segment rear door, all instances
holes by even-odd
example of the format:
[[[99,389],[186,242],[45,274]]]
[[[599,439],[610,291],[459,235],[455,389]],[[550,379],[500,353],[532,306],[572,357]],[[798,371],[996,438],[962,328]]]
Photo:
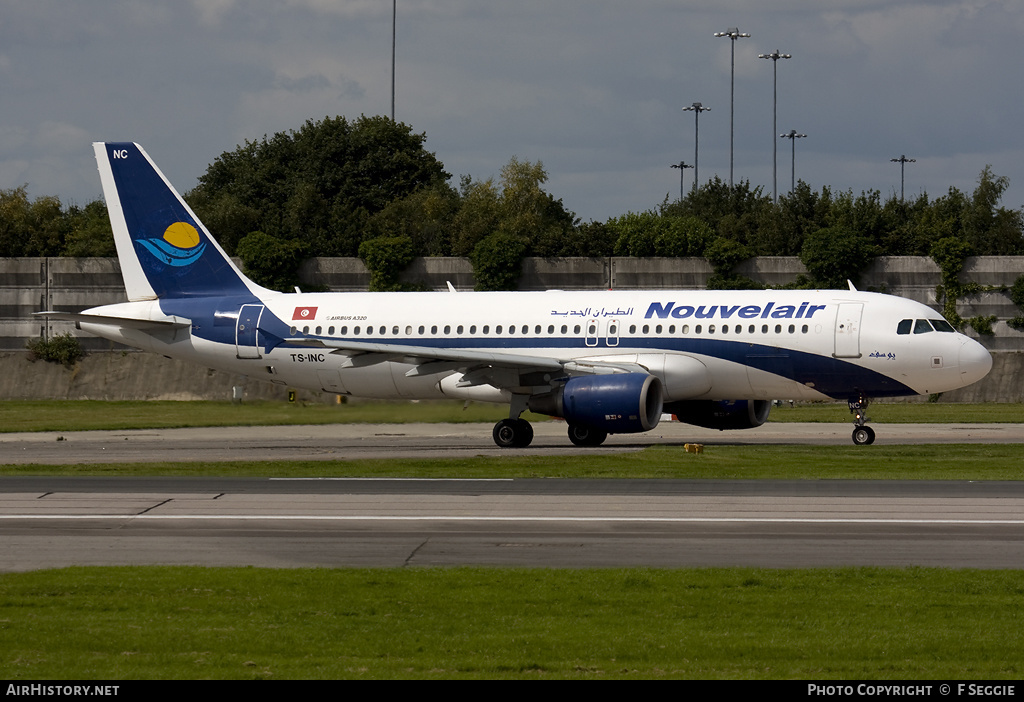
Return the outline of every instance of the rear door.
[[[256,359],[262,358],[259,348],[258,335],[258,324],[264,309],[264,305],[254,304],[242,305],[239,313],[236,326],[236,343],[237,357]]]

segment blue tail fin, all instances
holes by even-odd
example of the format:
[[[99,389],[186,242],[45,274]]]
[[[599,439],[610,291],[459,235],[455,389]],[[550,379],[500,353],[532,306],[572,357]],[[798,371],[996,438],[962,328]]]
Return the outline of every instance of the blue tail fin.
[[[210,296],[252,295],[261,289],[240,272],[141,147],[133,143],[98,143],[93,144],[98,163],[106,201],[129,300]]]

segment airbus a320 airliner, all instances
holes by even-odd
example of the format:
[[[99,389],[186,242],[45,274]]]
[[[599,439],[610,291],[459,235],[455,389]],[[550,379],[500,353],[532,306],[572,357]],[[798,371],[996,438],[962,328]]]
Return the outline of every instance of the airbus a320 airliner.
[[[83,331],[130,346],[283,385],[367,398],[458,399],[509,404],[509,417],[496,423],[492,436],[499,447],[526,447],[533,439],[532,426],[520,416],[528,410],[565,419],[572,443],[596,447],[610,434],[651,431],[666,414],[688,424],[721,429],[753,428],[765,423],[773,400],[846,400],[855,414],[854,443],[871,444],[875,437],[864,412],[869,399],[937,393],[962,387],[984,378],[993,364],[988,352],[923,304],[893,296],[855,291],[735,291],[455,292],[399,293],[284,293],[261,288],[243,275],[141,147],[133,143],[95,143],[94,147],[129,302],[74,313],[46,312],[52,318],[74,321]]]

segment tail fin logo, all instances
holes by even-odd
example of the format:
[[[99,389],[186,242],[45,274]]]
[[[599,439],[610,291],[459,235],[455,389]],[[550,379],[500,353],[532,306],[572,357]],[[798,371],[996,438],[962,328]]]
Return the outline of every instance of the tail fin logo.
[[[174,267],[184,267],[192,265],[201,257],[206,247],[206,243],[201,241],[200,235],[195,227],[188,223],[179,221],[168,226],[161,238],[141,239],[137,242],[162,263]]]

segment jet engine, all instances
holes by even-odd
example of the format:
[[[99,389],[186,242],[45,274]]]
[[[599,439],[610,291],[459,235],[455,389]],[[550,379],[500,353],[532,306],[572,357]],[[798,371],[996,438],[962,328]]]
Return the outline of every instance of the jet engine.
[[[767,420],[771,407],[771,402],[767,400],[690,400],[669,403],[664,406],[664,411],[673,415],[681,422],[703,427],[722,430],[733,429],[746,429],[761,426]]]
[[[653,429],[660,421],[663,404],[663,394],[661,382],[657,377],[643,373],[626,373],[571,378],[564,386],[552,392],[533,396],[529,399],[528,406],[531,411],[563,418],[571,425],[585,427],[608,433],[637,433]]]

